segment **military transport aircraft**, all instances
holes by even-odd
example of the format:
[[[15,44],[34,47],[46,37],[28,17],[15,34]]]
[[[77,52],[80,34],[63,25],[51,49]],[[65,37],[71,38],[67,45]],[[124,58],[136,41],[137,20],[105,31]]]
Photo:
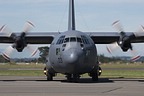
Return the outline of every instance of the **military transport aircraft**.
[[[0,34],[0,43],[8,43],[13,44],[6,50],[8,51],[3,52],[3,56],[8,59],[10,53],[12,49],[16,49],[18,52],[22,52],[24,48],[25,48],[30,44],[51,44],[49,50],[49,54],[47,58],[46,68],[45,73],[46,71],[47,80],[49,81],[53,80],[53,77],[56,76],[56,73],[61,73],[66,75],[67,79],[71,81],[71,80],[76,81],[80,78],[80,75],[87,73],[88,73],[91,78],[92,76],[92,80],[97,81],[99,76],[101,72],[101,68],[99,67],[99,63],[97,55],[97,49],[95,45],[96,44],[110,44],[116,42],[121,48],[124,52],[130,50],[128,49],[133,50],[131,43],[139,43],[144,42],[144,34],[139,32],[136,33],[132,32],[124,32],[119,26],[120,33],[116,32],[83,32],[76,30],[75,21],[75,15],[74,0],[69,0],[69,11],[68,26],[68,30],[64,32],[60,32],[42,33],[43,32],[35,33],[28,33],[28,32],[32,26],[35,26],[30,22],[26,22],[29,24],[28,25],[25,30],[21,33],[9,33],[1,32],[5,29],[5,25],[0,28],[1,33]],[[119,21],[115,21],[113,25],[117,25]]]

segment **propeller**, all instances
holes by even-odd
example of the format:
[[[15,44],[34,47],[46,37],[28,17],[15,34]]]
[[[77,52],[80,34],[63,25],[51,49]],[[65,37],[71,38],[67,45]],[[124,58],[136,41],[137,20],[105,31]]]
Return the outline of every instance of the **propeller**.
[[[14,43],[10,46],[4,51],[2,56],[6,59],[9,60],[10,58],[10,56],[14,50],[15,48],[18,52],[22,52],[25,47],[29,50],[30,50],[31,54],[32,52],[31,56],[34,56],[36,54],[37,50],[33,48],[31,48],[31,46],[27,44],[26,39],[25,37],[28,32],[32,30],[33,27],[35,27],[34,24],[29,21],[27,21],[24,26],[23,31],[19,34],[14,33],[10,32],[4,32],[4,34],[7,34],[5,35],[12,39]],[[7,29],[5,26],[5,25],[0,28],[0,32],[2,32]],[[6,35],[9,34],[11,35]]]
[[[120,41],[117,41],[118,44],[124,52],[126,52],[130,49],[131,50],[133,50],[133,47],[131,43],[131,40],[135,38],[135,34],[134,33],[130,34],[126,34],[123,27],[120,22],[119,20],[115,22],[112,24],[112,26],[121,33],[118,34],[120,35],[119,40]]]
[[[131,51],[132,55],[135,55],[130,59],[133,61],[134,61],[140,58],[140,54],[139,56],[137,53],[133,48],[132,43],[131,45],[131,40],[132,40],[137,37],[141,35],[138,35],[142,32],[144,32],[144,28],[142,25],[141,28],[139,31],[129,34],[127,32],[126,34],[123,27],[119,20],[117,21],[115,21],[112,25],[119,33],[119,39],[116,43],[115,41],[111,46],[108,46],[106,47],[108,52],[111,54],[112,54],[112,52],[120,47],[124,52],[127,52],[129,49]]]

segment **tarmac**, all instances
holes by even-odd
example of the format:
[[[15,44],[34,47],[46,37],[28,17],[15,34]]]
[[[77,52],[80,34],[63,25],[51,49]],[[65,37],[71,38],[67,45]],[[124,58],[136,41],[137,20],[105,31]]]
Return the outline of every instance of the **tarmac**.
[[[99,82],[94,82],[89,78],[84,78],[80,79],[78,83],[67,82],[65,78],[61,77],[58,77],[54,78],[54,81],[46,81],[46,78],[44,77],[37,77],[19,76],[0,76],[0,96],[144,96],[144,79],[127,79],[121,78],[123,79],[116,79],[100,78]]]

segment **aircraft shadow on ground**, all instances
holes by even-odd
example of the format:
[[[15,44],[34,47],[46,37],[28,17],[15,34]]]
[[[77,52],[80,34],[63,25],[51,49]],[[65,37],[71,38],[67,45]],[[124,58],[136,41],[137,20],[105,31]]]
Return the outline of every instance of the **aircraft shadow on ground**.
[[[139,82],[144,82],[144,80],[139,80]]]
[[[83,78],[81,79],[76,82],[70,81],[72,82],[70,82],[66,80],[61,80],[62,83],[113,83],[113,81],[108,79],[109,78],[100,78],[99,81],[92,81],[92,79],[90,78]]]
[[[10,82],[23,81],[30,81],[43,82],[55,82],[68,83],[114,83],[116,81],[133,81],[144,82],[144,80],[132,79],[131,80],[127,79],[115,79],[103,78],[99,78],[99,81],[92,81],[92,79],[90,78],[82,78],[76,82],[72,81],[68,81],[65,79],[56,79],[55,81],[55,79],[52,81],[48,81],[45,79],[38,79],[40,80],[36,79],[38,80],[34,79],[30,78],[32,79],[16,79],[18,80],[14,79],[8,80],[7,79],[3,80],[0,80],[1,81],[6,82]]]
[[[65,80],[67,79],[61,79],[63,80],[58,79],[60,80],[56,79],[58,80],[53,80],[54,83],[55,82],[70,83],[113,83],[113,81],[108,79],[109,78],[100,78],[99,81],[92,81],[91,78],[82,78],[76,82],[70,81],[72,82]],[[48,81],[44,79],[45,80],[35,80],[29,79],[31,80],[27,79],[20,79],[14,80],[10,79],[12,80],[8,80],[4,79],[6,80],[0,80],[1,81],[5,82],[9,82],[22,81],[31,81],[44,82],[52,82],[52,81]]]

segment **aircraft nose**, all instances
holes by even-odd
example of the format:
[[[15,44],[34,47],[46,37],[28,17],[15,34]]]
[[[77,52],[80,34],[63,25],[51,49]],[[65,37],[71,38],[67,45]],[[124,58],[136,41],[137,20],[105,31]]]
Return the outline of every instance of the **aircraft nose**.
[[[65,63],[70,64],[78,63],[80,54],[82,53],[80,52],[76,49],[71,49],[67,51],[64,57],[65,57]]]
[[[84,56],[82,50],[78,49],[70,49],[66,51],[65,52],[63,55],[63,61],[64,61],[62,66],[66,67],[64,68],[66,69],[64,69],[66,73],[75,73],[79,71],[80,64],[83,64],[83,60]]]
[[[60,66],[63,66],[64,69],[63,69],[65,73],[68,73],[75,74],[80,72],[80,69],[84,63],[84,59],[85,57],[84,53],[82,49],[74,48],[66,50],[65,50],[63,54],[63,64]]]

